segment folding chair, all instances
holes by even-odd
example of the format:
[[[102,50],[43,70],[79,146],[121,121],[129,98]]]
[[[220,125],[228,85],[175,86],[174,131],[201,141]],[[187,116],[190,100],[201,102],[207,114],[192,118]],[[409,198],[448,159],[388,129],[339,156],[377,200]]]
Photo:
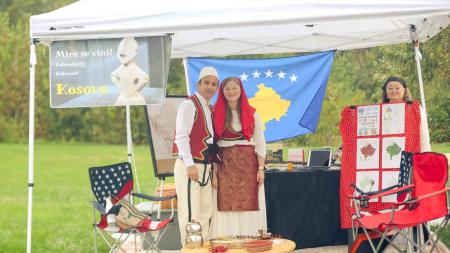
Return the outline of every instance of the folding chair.
[[[446,188],[446,184],[448,176],[448,171],[447,158],[443,155],[431,152],[423,153],[413,154],[411,159],[412,167],[412,182],[408,185],[389,190],[379,193],[373,193],[365,194],[361,192],[359,196],[350,196],[354,201],[356,212],[353,216],[354,228],[363,230],[367,237],[373,252],[380,252],[380,248],[384,241],[388,241],[398,252],[404,252],[399,247],[392,243],[392,239],[387,236],[391,235],[395,238],[399,234],[407,241],[410,246],[415,248],[420,252],[425,252],[425,248],[430,244],[431,249],[426,252],[431,252],[436,249],[436,244],[439,239],[438,233],[448,222],[449,216],[447,204],[447,197],[446,193],[450,188]],[[411,198],[402,202],[390,203],[390,211],[385,212],[372,215],[365,215],[360,212],[362,206],[366,205],[370,199],[374,199],[393,194],[402,193],[406,191],[411,191]],[[428,240],[423,244],[417,242],[401,229],[414,227],[439,218],[444,218],[433,234],[427,226],[423,226],[429,234]],[[380,240],[376,245],[372,239],[373,233],[377,234]]]
[[[126,162],[106,166],[89,168],[89,174],[92,191],[96,200],[91,202],[93,203],[94,241],[95,252],[97,252],[97,233],[99,233],[109,247],[109,252],[127,252],[122,246],[131,234],[135,236],[134,246],[135,252],[137,252],[136,237],[140,236],[142,242],[146,242],[150,247],[142,252],[161,252],[157,246],[164,233],[174,219],[173,199],[177,196],[156,197],[138,193],[132,193],[133,185],[133,177],[130,163]],[[157,220],[152,220],[149,215],[141,212],[125,200],[131,196],[130,195],[152,201],[157,201],[172,200],[172,212],[169,218],[161,221]],[[121,226],[114,223],[108,223],[108,217],[112,214],[117,213],[123,206],[129,213],[141,219],[139,223],[125,229]],[[100,222],[96,221],[96,211],[100,211]],[[108,206],[109,199],[112,207]]]
[[[354,190],[354,196],[364,195],[363,196],[379,194],[385,192],[395,189],[403,189],[405,190],[400,190],[397,194],[397,202],[404,202],[412,188],[401,188],[410,184],[411,176],[411,165],[412,153],[407,152],[403,151],[401,155],[400,170],[399,176],[397,184],[380,190],[376,191],[367,192],[357,187],[356,184],[352,183],[351,186]],[[352,229],[354,241],[349,250],[349,253],[353,253],[366,252],[370,245],[367,244],[367,235],[360,230],[355,228],[355,224],[353,221],[352,225]],[[362,214],[364,210],[364,212],[372,214],[382,212],[383,208],[377,210],[371,209],[370,211],[365,209],[369,206],[368,200],[364,199],[360,199],[359,205],[360,209],[359,210]],[[372,242],[379,241],[380,237],[377,233],[372,232],[370,235]],[[379,247],[379,251],[383,251],[383,250],[387,245],[386,240],[383,245]],[[390,238],[393,239],[392,235]]]

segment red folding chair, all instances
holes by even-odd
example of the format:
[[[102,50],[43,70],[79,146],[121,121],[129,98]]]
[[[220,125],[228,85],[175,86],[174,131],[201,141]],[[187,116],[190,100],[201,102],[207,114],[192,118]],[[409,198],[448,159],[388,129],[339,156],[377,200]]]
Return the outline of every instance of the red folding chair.
[[[450,188],[445,187],[448,177],[448,163],[445,155],[430,152],[412,154],[412,182],[408,185],[378,193],[368,194],[359,193],[362,195],[356,196],[350,196],[354,201],[356,213],[353,216],[354,228],[363,230],[371,246],[373,252],[379,252],[384,241],[388,241],[398,252],[404,252],[397,245],[393,244],[391,236],[394,238],[398,235],[403,236],[411,246],[415,248],[420,252],[425,252],[425,247],[432,247],[426,251],[431,252],[436,248],[436,244],[439,239],[438,232],[448,223],[449,215],[447,204],[447,197],[446,193]],[[390,203],[390,209],[386,212],[373,215],[365,215],[360,212],[362,206],[368,203],[369,200],[378,198],[392,194],[398,194],[411,189],[411,198],[402,202]],[[423,244],[418,243],[406,233],[402,229],[414,227],[439,218],[444,218],[437,228],[433,233],[429,230],[427,226],[423,226],[429,234],[428,240]],[[372,239],[374,233],[378,234],[379,241],[376,245]]]

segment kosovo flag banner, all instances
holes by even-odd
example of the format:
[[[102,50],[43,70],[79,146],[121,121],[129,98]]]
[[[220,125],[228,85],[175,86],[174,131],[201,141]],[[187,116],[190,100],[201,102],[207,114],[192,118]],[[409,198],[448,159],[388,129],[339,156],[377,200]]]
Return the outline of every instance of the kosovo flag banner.
[[[255,108],[263,121],[266,141],[271,142],[289,138],[314,132],[317,127],[327,83],[334,55],[334,51],[320,53],[303,56],[271,59],[220,59],[198,58],[187,58],[185,64],[188,82],[188,93],[193,95],[196,90],[199,74],[202,68],[208,66],[215,67],[219,74],[220,81],[231,76],[237,77],[241,79],[250,104]],[[213,105],[217,99],[217,95],[210,101]]]

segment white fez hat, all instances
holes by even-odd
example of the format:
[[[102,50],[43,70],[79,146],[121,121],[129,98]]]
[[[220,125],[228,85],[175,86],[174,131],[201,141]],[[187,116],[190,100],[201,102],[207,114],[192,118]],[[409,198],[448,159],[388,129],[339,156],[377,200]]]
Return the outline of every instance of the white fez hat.
[[[200,80],[204,77],[208,76],[212,76],[216,77],[219,81],[219,76],[217,70],[213,67],[209,66],[205,66],[200,72],[198,81],[199,80]]]

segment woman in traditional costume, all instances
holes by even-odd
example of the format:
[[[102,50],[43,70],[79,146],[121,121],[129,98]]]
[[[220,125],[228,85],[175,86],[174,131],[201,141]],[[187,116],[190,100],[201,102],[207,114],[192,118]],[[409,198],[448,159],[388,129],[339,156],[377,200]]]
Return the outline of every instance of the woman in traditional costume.
[[[211,222],[211,239],[223,236],[248,235],[255,235],[259,230],[267,230],[264,185],[264,166],[266,154],[266,146],[261,119],[254,109],[249,103],[240,79],[235,77],[227,77],[220,85],[217,102],[214,107],[214,135],[219,149],[218,156],[222,162],[215,164],[213,180],[213,214]]]

